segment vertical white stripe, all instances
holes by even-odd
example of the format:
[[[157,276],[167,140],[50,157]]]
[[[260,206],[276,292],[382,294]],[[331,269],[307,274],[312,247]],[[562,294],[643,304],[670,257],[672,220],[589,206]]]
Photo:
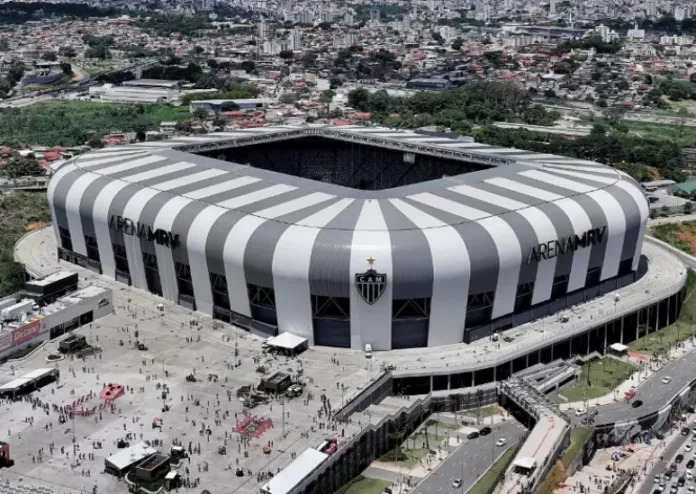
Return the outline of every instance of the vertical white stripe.
[[[209,206],[204,209],[197,215],[188,232],[187,239],[187,250],[197,310],[204,312],[212,317],[213,311],[213,300],[206,254],[206,246],[209,233],[215,222],[221,216],[229,210],[215,206]]]
[[[505,178],[498,177],[484,180],[484,182],[510,191],[536,198],[541,201],[554,201],[562,198],[563,196],[541,189],[524,184]]]
[[[182,194],[184,196],[194,200],[201,199],[225,192],[226,192],[260,181],[258,178],[244,176],[229,180],[213,185]]]
[[[466,185],[459,185],[448,189],[452,191],[496,206],[510,210],[516,210],[529,207],[529,205],[516,200]]]
[[[219,202],[218,205],[225,208],[232,209],[241,207],[286,193],[296,189],[296,187],[280,184],[272,186]]]
[[[636,241],[636,246],[632,266],[633,271],[637,270],[642,252],[642,248],[648,216],[649,216],[649,208],[647,200],[643,192],[635,185],[631,182],[625,181],[622,180],[614,184],[629,193],[635,202],[639,209],[640,215],[640,227],[638,237]]]
[[[178,287],[174,262],[171,248],[156,244],[155,248],[159,273],[164,297],[169,300],[178,303]],[[191,199],[179,196],[175,196],[164,205],[158,213],[153,224],[153,230],[161,229],[167,231],[172,231],[173,225],[177,217],[184,207],[193,202]],[[175,234],[178,232],[171,232]]]
[[[97,171],[95,172],[101,175],[108,175],[127,171],[159,162],[164,161],[165,157],[155,156],[146,156],[146,157],[120,164],[110,166]]]
[[[78,157],[75,162],[79,166],[77,167],[88,169],[95,166],[122,161],[137,159],[146,156],[146,153],[140,152],[135,153],[120,153],[106,154],[95,156],[90,155],[83,157]]]
[[[593,181],[605,184],[612,184],[618,180],[618,175],[614,174],[612,177],[597,175],[589,173],[585,173],[577,171],[573,171],[562,169],[549,169],[549,171],[560,174],[583,179],[590,181]]]
[[[552,287],[557,260],[557,256],[546,259],[540,259],[537,263],[537,269],[532,300],[532,305],[549,300],[551,296]],[[533,207],[518,210],[517,213],[524,217],[533,229],[537,238],[537,244],[548,243],[546,242],[558,240],[558,235],[550,219],[540,209]],[[528,262],[529,258],[523,258],[521,262]]]
[[[481,219],[481,215],[487,214],[472,208],[460,205],[453,201],[429,194],[418,194],[410,198],[446,212],[471,220],[478,219],[477,223],[485,229],[491,237],[496,247],[499,270],[491,319],[513,312],[519,275],[521,258],[521,247],[518,239],[512,228],[502,218],[495,216],[489,216]]]
[[[59,226],[57,220],[56,213],[55,192],[57,187],[62,179],[68,174],[77,168],[75,164],[64,164],[50,179],[47,188],[47,199],[50,209],[55,238],[57,239],[58,245],[60,245]],[[65,204],[61,204],[57,206],[65,207]]]
[[[460,343],[463,341],[470,279],[470,260],[465,243],[454,228],[399,199],[390,199],[391,203],[419,228],[423,231],[429,246],[433,265],[433,281],[428,338],[428,346],[433,346]]]
[[[167,181],[152,187],[162,191],[167,191],[188,185],[192,185],[201,181],[227,174],[225,170],[209,169]]]
[[[391,336],[392,312],[392,288],[393,272],[391,239],[378,200],[366,200],[363,205],[353,234],[350,263],[350,285],[351,289],[350,304],[351,343],[352,349],[361,349],[369,342],[375,350],[390,350],[392,345]],[[367,271],[370,267],[367,258],[375,258],[374,268],[377,272],[386,274],[387,278],[386,288],[379,300],[372,305],[367,304],[358,293],[354,278],[355,274]]]
[[[143,172],[123,178],[123,179],[132,183],[144,181],[162,176],[168,174],[173,173],[197,166],[193,164],[185,162],[179,162],[168,165],[165,165],[155,169]]]
[[[251,315],[249,303],[247,285],[244,266],[244,257],[247,245],[252,235],[265,221],[274,219],[332,199],[334,196],[322,193],[312,193],[272,207],[257,212],[253,215],[248,215],[239,220],[228,234],[223,251],[223,257],[230,301],[231,310],[247,316]]]
[[[588,196],[596,201],[603,210],[607,220],[605,239],[606,244],[601,273],[601,281],[616,276],[618,273],[626,230],[626,223],[625,214],[619,203],[611,194],[604,190],[598,190],[588,194]]]
[[[100,176],[89,173],[85,173],[77,178],[72,185],[67,193],[65,205],[73,251],[84,256],[87,256],[86,245],[82,224],[82,220],[79,209],[82,198],[86,189]]]
[[[456,215],[471,220],[476,220],[490,216],[490,213],[485,212],[465,205],[446,198],[441,197],[431,193],[421,193],[409,196],[408,198],[415,201]]]
[[[513,229],[501,217],[493,216],[478,222],[489,234],[493,240],[496,248],[499,262],[499,268],[491,319],[494,319],[503,315],[511,314],[514,310],[522,258],[520,243]]]
[[[314,345],[313,319],[309,278],[311,257],[314,244],[318,235],[324,227],[351,204],[355,199],[343,199],[301,221],[303,226],[292,225],[281,235],[275,247],[272,267],[278,325],[280,332],[290,332],[308,338],[310,345]]]
[[[128,263],[132,285],[142,289],[147,290],[147,284],[140,240],[140,237],[136,234],[132,235],[124,234],[124,245],[128,259]],[[137,191],[128,201],[124,208],[122,216],[131,220],[135,223],[139,222],[143,210],[147,204],[154,196],[158,194],[156,190],[145,188]]]
[[[560,177],[544,172],[537,170],[530,170],[528,171],[520,172],[519,175],[527,177],[537,181],[558,187],[564,188],[579,193],[586,193],[596,189],[597,188],[571,180]]]
[[[109,227],[109,210],[112,202],[117,194],[129,184],[120,180],[116,180],[106,184],[95,200],[93,212],[92,216],[94,221],[95,233],[97,237],[98,247],[103,274],[115,279],[115,261]]]
[[[569,292],[583,288],[585,286],[589,261],[591,252],[591,246],[579,248],[572,253],[573,257],[571,271],[569,276],[567,292]],[[576,202],[569,198],[565,198],[555,202],[556,205],[563,210],[573,226],[574,234],[582,236],[593,227],[585,210]]]

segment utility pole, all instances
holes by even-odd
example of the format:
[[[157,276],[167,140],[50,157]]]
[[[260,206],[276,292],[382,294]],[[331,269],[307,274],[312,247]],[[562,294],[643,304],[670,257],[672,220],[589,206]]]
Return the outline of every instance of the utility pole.
[[[282,417],[282,435],[284,439],[285,437],[285,408],[284,397],[281,396]]]

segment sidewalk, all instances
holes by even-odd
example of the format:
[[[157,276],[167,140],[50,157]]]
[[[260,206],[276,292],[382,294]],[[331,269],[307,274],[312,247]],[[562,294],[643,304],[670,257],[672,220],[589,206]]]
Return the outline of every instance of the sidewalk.
[[[623,382],[611,392],[601,397],[591,399],[586,402],[582,401],[571,402],[560,404],[559,408],[564,411],[606,405],[622,400],[625,394],[633,387],[637,388],[646,380],[668,363],[696,350],[696,344],[690,339],[684,341],[684,347],[670,349],[669,359],[656,362],[651,362],[633,358],[628,359],[633,363],[638,364],[641,368],[628,379]]]

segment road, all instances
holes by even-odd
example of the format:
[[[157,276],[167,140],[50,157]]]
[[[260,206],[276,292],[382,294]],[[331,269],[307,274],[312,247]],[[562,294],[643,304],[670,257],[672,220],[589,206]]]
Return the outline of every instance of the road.
[[[519,423],[513,420],[494,426],[491,434],[471,440],[465,440],[461,446],[457,449],[439,466],[413,490],[413,494],[431,494],[435,493],[448,494],[461,494],[467,492],[475,483],[478,479],[508,448],[495,447],[495,442],[502,437],[507,438],[507,445],[511,446],[518,442],[527,430]],[[454,489],[451,485],[455,479],[463,479],[462,487]]]
[[[650,494],[656,487],[654,480],[654,475],[664,473],[672,462],[678,453],[682,453],[685,458],[683,463],[679,467],[677,472],[683,475],[685,467],[684,464],[690,459],[694,457],[693,451],[688,453],[683,450],[685,443],[695,444],[691,439],[691,435],[684,436],[680,435],[661,453],[664,460],[657,459],[653,467],[649,472],[636,494]],[[673,479],[677,479],[679,475],[674,475]],[[679,434],[676,428],[674,433]],[[668,486],[665,491],[666,492],[669,490]]]
[[[641,407],[634,408],[623,400],[609,405],[598,407],[598,413],[595,419],[595,425],[608,424],[636,419],[657,411],[665,406],[686,386],[696,378],[696,352],[691,352],[676,360],[667,364],[642,383],[638,388],[633,401],[638,400],[644,401]],[[673,379],[667,384],[663,384],[662,380],[665,376],[669,376]],[[580,423],[581,417],[571,416],[571,422]]]

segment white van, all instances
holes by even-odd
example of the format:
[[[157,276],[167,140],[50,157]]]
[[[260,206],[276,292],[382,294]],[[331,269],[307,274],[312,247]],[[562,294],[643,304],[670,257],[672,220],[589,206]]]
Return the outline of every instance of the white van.
[[[371,344],[367,343],[369,344],[365,344],[365,358],[370,359],[372,358],[372,348]]]

